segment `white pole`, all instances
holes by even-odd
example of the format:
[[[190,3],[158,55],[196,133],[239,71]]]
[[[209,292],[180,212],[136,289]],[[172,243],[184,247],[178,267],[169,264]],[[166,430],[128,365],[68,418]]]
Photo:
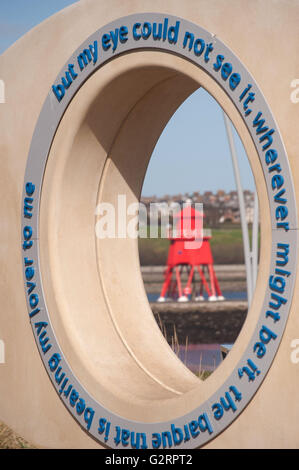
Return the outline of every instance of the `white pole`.
[[[230,121],[227,115],[223,112],[224,120],[230,149],[234,172],[238,195],[239,201],[240,212],[243,241],[244,254],[245,262],[247,283],[247,287],[248,307],[249,307],[251,302],[253,293],[252,282],[252,268],[249,238],[245,207],[244,198],[239,168],[238,161],[233,138]]]
[[[256,284],[257,275],[258,267],[258,238],[259,216],[259,207],[257,193],[255,190],[254,199],[254,212],[253,216],[252,237],[252,283],[253,291],[254,291]]]

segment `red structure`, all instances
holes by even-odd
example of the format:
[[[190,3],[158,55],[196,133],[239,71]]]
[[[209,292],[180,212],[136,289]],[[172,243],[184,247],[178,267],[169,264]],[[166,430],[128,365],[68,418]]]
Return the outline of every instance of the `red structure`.
[[[188,301],[190,296],[193,294],[194,300],[199,301],[204,300],[204,291],[206,291],[209,301],[224,300],[219,285],[214,269],[213,260],[210,244],[211,234],[203,230],[203,212],[197,211],[188,203],[175,217],[175,233],[168,237],[170,242],[165,279],[158,302],[163,302],[169,298],[176,299],[180,302]],[[181,276],[184,270],[187,272],[187,283],[184,288],[182,285]],[[196,291],[195,273],[197,272],[199,276],[199,290]]]

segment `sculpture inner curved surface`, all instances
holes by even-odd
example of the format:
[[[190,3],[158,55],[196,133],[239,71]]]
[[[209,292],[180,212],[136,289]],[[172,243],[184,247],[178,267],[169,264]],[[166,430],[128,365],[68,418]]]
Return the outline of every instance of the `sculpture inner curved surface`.
[[[101,27],[90,37],[93,20],[82,25],[81,14],[89,5],[97,13],[103,7],[96,2],[87,1],[58,15],[23,39],[26,59],[30,58],[31,35],[38,34],[48,39],[62,19],[78,24],[87,37],[79,48],[74,38],[66,38],[60,51],[58,72],[56,82],[50,66],[59,61],[51,54],[44,81],[38,90],[36,103],[28,102],[33,111],[21,130],[18,143],[11,140],[9,130],[15,115],[10,110],[5,120],[6,133],[2,136],[9,154],[17,151],[21,157],[14,172],[14,181],[25,189],[11,200],[19,201],[22,212],[22,256],[14,254],[19,236],[11,237],[9,250],[18,267],[18,294],[12,311],[19,322],[15,340],[25,354],[13,361],[18,383],[26,384],[19,402],[20,412],[1,411],[3,420],[40,445],[54,446],[96,446],[95,440],[110,447],[135,447],[125,432],[132,431],[140,446],[169,448],[176,440],[179,447],[199,447],[216,438],[209,444],[236,446],[246,446],[241,430],[255,422],[258,406],[268,407],[267,380],[256,394],[265,377],[271,384],[286,374],[286,368],[276,370],[280,354],[269,372],[289,314],[296,267],[297,233],[296,199],[288,162],[276,123],[256,82],[237,58],[221,41],[194,23],[163,13],[139,13],[118,19],[109,24],[107,12],[103,16]],[[177,107],[199,86],[206,88],[217,100],[232,120],[245,146],[254,174],[260,198],[263,241],[258,286],[247,320],[231,355],[206,383],[200,383],[174,356],[158,330],[147,302],[141,278],[136,240],[120,239],[97,240],[95,236],[96,208],[100,201],[115,203],[116,194],[126,194],[128,203],[138,201],[145,172],[153,148],[164,126]],[[256,93],[254,115],[257,120],[263,115],[271,132],[258,132],[240,98],[250,82]],[[281,221],[283,210],[277,211],[277,200],[285,194],[279,192],[279,177],[273,180],[269,164],[275,163],[274,149],[278,153],[287,196],[288,218]],[[164,43],[146,35],[154,23],[163,25],[166,30]],[[227,71],[216,70],[220,52],[233,67],[236,76],[226,77]],[[220,35],[226,31],[213,15],[213,8],[201,1],[208,14],[207,26],[218,26]],[[25,297],[35,339],[47,373],[41,366],[25,316]],[[10,393],[12,378],[5,364],[2,391],[7,400]],[[285,255],[289,276],[277,272],[277,251]],[[35,414],[37,422],[46,421],[51,425],[38,434],[32,421],[24,417]],[[283,315],[278,319],[266,314],[271,298]],[[6,210],[8,226],[14,231],[15,212],[11,204]],[[4,162],[3,175],[8,186],[13,168]],[[30,359],[31,383],[21,377],[28,364],[23,357]],[[1,60],[9,74],[12,54],[8,51]],[[177,13],[183,17],[190,16],[190,3],[186,11],[180,6]],[[36,403],[28,402],[33,383],[36,394]],[[119,42],[114,51],[112,32],[118,31]],[[225,414],[221,400],[233,400]],[[245,53],[231,34],[242,60]],[[25,67],[27,71],[37,60],[38,53]],[[193,434],[189,424],[195,420],[198,424]],[[32,140],[26,171],[25,167],[31,136]],[[264,427],[262,435],[265,443],[269,442]],[[7,325],[4,333],[11,338],[11,331]],[[276,299],[280,288],[282,300]],[[21,54],[16,44],[14,53]],[[66,432],[60,431],[62,421]],[[43,417],[36,413],[42,408]],[[40,113],[48,89],[49,93]],[[253,397],[252,403],[241,413]]]

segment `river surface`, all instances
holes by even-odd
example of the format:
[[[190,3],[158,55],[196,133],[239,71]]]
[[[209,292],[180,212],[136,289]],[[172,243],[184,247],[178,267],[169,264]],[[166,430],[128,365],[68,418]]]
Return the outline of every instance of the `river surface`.
[[[226,300],[242,300],[246,301],[247,299],[247,292],[243,291],[241,292],[227,291],[229,292],[224,292],[223,294]],[[156,302],[158,299],[160,295],[159,293],[147,293],[147,295],[149,302]]]
[[[175,351],[180,359],[191,371],[195,373],[199,373],[205,371],[214,371],[224,359],[225,354],[223,351],[229,352],[233,345],[207,344],[192,344],[188,345],[180,345],[178,351],[176,348]]]
[[[205,371],[212,372],[219,366],[234,344],[225,344],[215,343],[211,344],[195,343],[193,339],[191,344],[171,344],[170,337],[171,333],[167,335],[169,343],[174,351],[183,363],[193,372],[198,375]],[[224,293],[225,299],[228,300],[242,300],[247,301],[247,295],[246,291],[238,292],[229,291]],[[188,315],[184,315],[185,328],[191,327],[193,331],[196,327]],[[147,294],[149,302],[156,302],[159,297],[160,293],[149,293]],[[179,339],[181,342],[182,335],[178,334]],[[180,332],[179,324],[177,324],[178,333]],[[193,336],[189,334],[189,338]],[[190,325],[186,325],[189,323],[190,321]]]

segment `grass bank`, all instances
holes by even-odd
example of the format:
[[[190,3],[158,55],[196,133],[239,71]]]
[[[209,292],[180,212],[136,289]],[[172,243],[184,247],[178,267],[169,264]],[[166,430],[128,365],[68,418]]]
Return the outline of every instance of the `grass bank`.
[[[215,264],[244,264],[243,241],[241,227],[239,226],[230,226],[226,227],[212,229],[211,247]],[[164,238],[139,238],[139,247],[140,261],[142,266],[153,265],[165,265],[167,258],[169,245],[169,241]],[[251,238],[251,229],[249,229],[249,235]]]
[[[8,427],[4,424],[0,422],[0,449],[34,449],[34,447],[22,438],[15,433]]]

